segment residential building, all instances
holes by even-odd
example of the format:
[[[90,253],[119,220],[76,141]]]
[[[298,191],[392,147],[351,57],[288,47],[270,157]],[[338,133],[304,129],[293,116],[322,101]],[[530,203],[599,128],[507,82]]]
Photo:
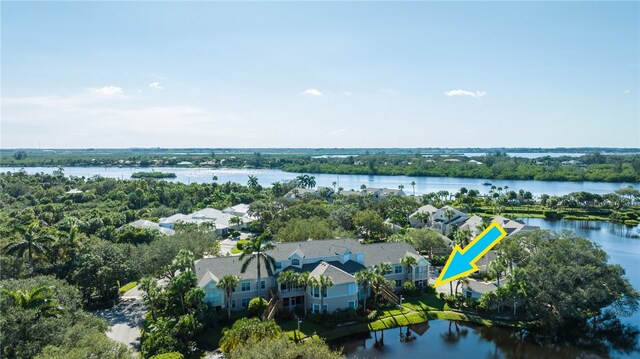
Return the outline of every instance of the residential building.
[[[160,226],[160,224],[159,223],[147,220],[137,220],[135,221],[130,223],[126,225],[128,225],[139,228],[154,229],[158,230],[161,233],[165,235],[169,235],[170,236],[175,234],[175,230],[168,228]],[[124,227],[120,227],[119,230],[123,228]]]
[[[390,263],[393,271],[386,275],[386,279],[394,283],[399,290],[404,282],[409,280],[420,286],[427,286],[430,263],[410,245],[404,242],[388,243],[362,244],[358,240],[346,238],[334,239],[279,243],[271,250],[266,253],[275,259],[277,265],[273,269],[267,268],[261,260],[261,282],[258,286],[256,264],[250,264],[245,273],[241,273],[242,262],[236,257],[227,257],[205,258],[195,261],[194,265],[198,283],[206,292],[205,301],[215,306],[225,306],[223,291],[216,286],[222,275],[229,274],[240,276],[241,281],[232,296],[231,306],[234,311],[245,308],[247,303],[254,297],[259,295],[267,298],[273,295],[283,299],[283,307],[288,307],[290,301],[293,306],[299,306],[306,302],[309,310],[313,312],[332,312],[338,309],[357,307],[358,300],[370,294],[362,291],[357,284],[354,276],[357,272],[381,263]],[[277,274],[290,269],[297,272],[309,272],[311,277],[319,278],[321,274],[330,277],[334,284],[321,293],[319,288],[308,288],[306,292],[301,288],[288,289],[283,283],[278,283]],[[411,267],[408,273],[400,262],[406,255],[416,258],[417,265]]]
[[[198,224],[209,223],[215,226],[214,232],[221,235],[226,235],[229,230],[246,230],[248,224],[255,219],[247,216],[239,216],[221,211],[213,208],[206,208],[187,215],[179,213],[165,218],[161,218],[159,222],[160,227],[171,229],[175,229],[175,223],[189,223]],[[235,217],[239,218],[240,223],[236,223],[231,219]]]

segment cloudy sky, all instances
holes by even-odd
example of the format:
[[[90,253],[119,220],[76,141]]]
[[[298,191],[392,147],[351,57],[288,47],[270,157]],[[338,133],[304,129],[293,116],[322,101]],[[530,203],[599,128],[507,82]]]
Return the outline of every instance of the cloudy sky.
[[[639,2],[613,3],[575,2],[489,3],[259,3],[40,3],[1,2],[2,97],[1,148],[32,147],[388,147],[591,146],[640,147],[640,7]]]

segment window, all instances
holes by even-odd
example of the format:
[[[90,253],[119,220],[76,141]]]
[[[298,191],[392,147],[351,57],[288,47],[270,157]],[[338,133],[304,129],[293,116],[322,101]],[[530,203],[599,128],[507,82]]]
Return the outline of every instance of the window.
[[[471,291],[467,291],[466,293],[466,297],[468,298],[472,298],[472,293]]]
[[[407,273],[410,274],[412,273],[413,269],[413,267],[409,266],[407,269]]]
[[[326,313],[325,314],[328,312],[328,306],[329,305],[325,304],[322,307],[322,313]]]
[[[242,282],[241,285],[241,291],[246,292],[251,290],[251,283],[249,282]]]
[[[283,291],[287,290],[287,285],[285,283],[281,283],[280,286],[280,290]]]
[[[231,306],[233,310],[234,309],[236,308],[236,301],[234,298],[231,302]]]
[[[248,297],[246,297],[241,299],[241,304],[242,308],[247,308],[250,301],[250,298]]]
[[[328,288],[323,288],[322,293],[322,295],[325,299],[327,296],[327,294]]]
[[[282,263],[280,262],[276,262],[276,264],[275,269],[277,270],[281,270],[282,268]]]
[[[266,284],[265,280],[261,280],[260,285],[260,289],[264,289],[266,288]]]
[[[313,297],[318,298],[319,298],[319,295],[320,291],[319,287],[314,287],[312,288],[313,296]]]
[[[356,301],[349,301],[348,303],[348,307],[352,309],[356,309]]]
[[[292,265],[295,266],[299,266],[300,264],[300,263],[299,259],[298,259],[295,258],[291,260]]]
[[[402,285],[402,280],[395,280],[396,287],[401,287]]]
[[[319,313],[320,311],[320,306],[318,304],[314,304],[312,308],[312,312],[315,313]]]
[[[400,265],[395,265],[394,269],[394,273],[397,274],[401,274],[402,272],[402,266]]]

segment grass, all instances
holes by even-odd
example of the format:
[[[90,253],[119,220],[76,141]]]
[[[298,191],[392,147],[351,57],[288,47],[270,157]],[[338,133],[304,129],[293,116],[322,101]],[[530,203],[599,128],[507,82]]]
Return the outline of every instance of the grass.
[[[138,283],[137,281],[133,281],[133,282],[128,283],[123,286],[119,288],[119,293],[122,294],[126,293],[126,292],[135,287]]]

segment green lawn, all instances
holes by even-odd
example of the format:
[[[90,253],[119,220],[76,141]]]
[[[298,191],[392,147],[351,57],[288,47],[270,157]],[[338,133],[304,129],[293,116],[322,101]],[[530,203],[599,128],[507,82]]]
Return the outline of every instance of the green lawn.
[[[452,310],[444,300],[437,298],[437,296],[433,294],[425,294],[414,298],[406,298],[403,303],[403,306],[416,311],[445,311]]]
[[[122,294],[126,293],[126,292],[135,287],[138,283],[137,281],[133,281],[135,282],[130,282],[119,288],[119,293]]]

